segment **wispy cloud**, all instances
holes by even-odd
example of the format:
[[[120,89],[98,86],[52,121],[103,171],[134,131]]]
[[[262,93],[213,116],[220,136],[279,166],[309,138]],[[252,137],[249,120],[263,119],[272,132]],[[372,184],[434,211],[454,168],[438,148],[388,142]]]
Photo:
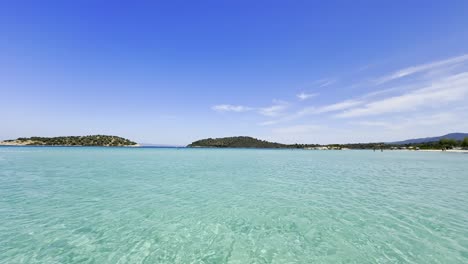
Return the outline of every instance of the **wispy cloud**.
[[[270,135],[265,137],[269,140],[273,141],[293,144],[294,143],[316,143],[318,137],[325,135],[329,135],[333,134],[333,130],[326,126],[311,124],[302,124],[296,125],[273,128]]]
[[[334,112],[350,108],[364,103],[363,101],[357,100],[347,100],[345,101],[319,107],[306,107],[296,112],[282,117],[278,119],[266,121],[259,123],[259,125],[264,126],[269,126],[274,125],[285,122],[296,120],[309,115],[314,115],[326,113],[330,112]]]
[[[323,103],[323,100],[307,105],[292,102],[274,101],[271,106],[263,107],[249,107],[237,105],[220,105],[213,109],[220,111],[244,112],[249,110],[253,114],[264,116],[269,118],[257,124],[263,126],[271,126],[272,139],[286,142],[300,139],[304,142],[313,142],[319,137],[323,141],[337,142],[341,140],[345,142],[389,140],[421,135],[430,128],[435,132],[444,132],[449,125],[450,129],[462,130],[468,127],[460,121],[466,119],[468,108],[464,110],[456,110],[463,106],[468,97],[468,54],[462,56],[406,68],[384,76],[377,80],[369,76],[357,81],[364,92],[360,95],[355,93],[340,100]],[[301,102],[318,95],[313,93],[308,93],[304,91],[295,95]],[[315,82],[315,87],[331,85],[334,80],[320,80]],[[414,78],[409,78],[402,82],[391,82],[414,74]],[[314,125],[298,125],[298,123],[314,123]],[[324,100],[331,98],[324,95]],[[385,82],[386,86],[379,86]],[[345,94],[351,94],[349,90]]]
[[[359,107],[348,110],[336,115],[337,117],[346,118],[384,114],[389,113],[402,112],[416,110],[425,107],[435,107],[452,102],[465,100],[465,99],[468,94],[468,73],[463,73],[445,78],[430,85],[404,94],[367,103],[363,107]]]
[[[303,101],[311,98],[314,97],[318,96],[318,93],[309,93],[301,92],[301,93],[296,95],[299,100]]]
[[[275,100],[276,104],[273,105],[268,107],[259,108],[258,111],[260,114],[266,116],[271,117],[275,117],[279,116],[288,108],[288,104],[287,102],[279,101]]]
[[[365,130],[374,127],[380,130],[393,132],[398,131],[406,133],[418,131],[422,134],[430,128],[441,128],[446,127],[450,129],[457,127],[468,127],[459,121],[465,119],[467,115],[465,110],[459,109],[452,110],[441,112],[423,113],[425,114],[418,113],[404,116],[400,116],[378,120],[370,120],[352,121],[348,124],[355,126],[355,130],[359,130],[360,127],[364,127]]]
[[[388,75],[382,77],[375,80],[375,84],[380,85],[378,84],[383,84],[394,80],[409,76],[415,74],[443,67],[447,67],[451,66],[468,61],[468,54],[460,56],[438,61],[420,65],[410,67],[402,69]]]
[[[360,100],[350,99],[351,100],[347,100],[340,102],[328,105],[323,106],[316,109],[312,112],[315,114],[325,113],[337,111],[346,109],[363,104],[364,102]]]
[[[266,121],[258,123],[258,125],[263,126],[269,126],[277,124],[281,122],[280,120],[269,120],[267,121]]]
[[[336,79],[328,78],[327,79],[323,79],[319,80],[316,82],[320,88],[332,85],[332,84],[336,83],[337,80]]]
[[[301,134],[315,132],[320,131],[324,128],[323,127],[318,125],[294,125],[296,126],[292,126],[277,128],[273,129],[272,132],[276,134],[288,134],[286,135],[295,134]]]
[[[324,79],[320,79],[305,83],[301,86],[301,90],[305,90],[321,88],[325,87],[330,86],[338,82],[338,79],[336,78],[322,78]]]
[[[211,109],[218,112],[234,112],[239,113],[243,112],[254,111],[259,114],[264,116],[273,117],[277,117],[282,115],[289,105],[287,102],[278,100],[273,100],[273,105],[265,107],[252,107],[241,105],[222,104],[213,106]]]
[[[244,112],[248,111],[253,110],[253,108],[241,105],[234,105],[226,104],[222,104],[220,105],[216,105],[212,107],[212,110],[220,112]]]
[[[394,124],[390,123],[392,122],[380,121],[356,121],[354,122],[349,122],[349,124],[354,125],[370,127],[380,127],[388,129],[390,129],[394,128]]]

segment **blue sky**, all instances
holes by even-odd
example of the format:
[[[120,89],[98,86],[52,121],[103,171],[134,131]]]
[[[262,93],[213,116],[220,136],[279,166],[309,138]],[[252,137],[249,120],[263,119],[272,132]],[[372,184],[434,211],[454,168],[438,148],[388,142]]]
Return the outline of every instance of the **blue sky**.
[[[246,135],[287,143],[329,143],[389,141],[454,132],[468,132],[468,9],[468,1],[327,1],[323,4],[315,1],[16,1],[2,1],[0,8],[0,140],[27,136],[46,136],[104,134],[120,135],[140,142],[174,144],[186,144],[198,138]]]

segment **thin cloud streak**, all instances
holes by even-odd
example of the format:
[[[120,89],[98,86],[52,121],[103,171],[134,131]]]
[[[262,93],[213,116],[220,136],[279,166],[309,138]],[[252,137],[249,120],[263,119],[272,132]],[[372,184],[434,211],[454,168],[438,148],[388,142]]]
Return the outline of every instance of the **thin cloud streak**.
[[[356,100],[350,99],[352,100],[347,100],[337,103],[324,106],[321,107],[312,112],[315,114],[318,114],[332,112],[346,109],[359,105],[363,104],[364,102],[360,100]]]
[[[307,93],[303,92],[301,93],[296,95],[297,98],[301,101],[302,101],[315,97],[319,95],[318,93]]]
[[[427,127],[442,126],[448,126],[458,124],[460,123],[460,120],[466,119],[466,111],[457,110],[453,112],[442,112],[427,114],[418,114],[405,117],[399,117],[388,120],[355,121],[349,122],[350,125],[354,125],[358,127],[371,127],[382,128],[388,131],[407,131],[416,130],[427,129]]]
[[[262,126],[272,126],[276,129],[279,124],[291,122],[288,130],[274,130],[278,132],[297,131],[304,131],[305,127],[294,125],[298,122],[309,122],[313,119],[330,124],[334,122],[342,123],[339,119],[357,120],[359,121],[345,123],[354,127],[351,129],[366,128],[393,131],[400,126],[405,127],[410,127],[414,121],[405,118],[416,113],[422,114],[417,124],[428,127],[437,125],[437,118],[447,120],[453,120],[453,115],[449,115],[468,98],[468,71],[460,67],[468,64],[468,54],[464,55],[430,63],[407,68],[398,71],[381,78],[379,83],[384,83],[415,74],[418,74],[418,78],[411,78],[410,81],[391,86],[387,86],[382,89],[375,89],[379,86],[372,81],[367,81],[368,92],[361,95],[319,106],[307,106],[290,111],[289,107],[293,109],[294,105],[283,101],[273,101],[273,105],[266,107],[250,107],[230,105],[222,105],[222,111],[244,112],[253,110],[252,113],[272,118],[256,124]],[[318,95],[312,93],[302,92],[295,95],[301,102]],[[447,111],[444,115],[435,115],[425,118],[423,113],[434,111]],[[361,117],[380,116],[385,116],[385,120],[359,120]],[[315,85],[329,85],[334,82],[330,80],[318,80]],[[314,115],[318,118],[305,118]],[[316,126],[311,126],[306,129],[311,129]],[[288,133],[280,133],[284,136]]]
[[[313,115],[322,114],[330,112],[334,112],[347,109],[364,103],[363,101],[357,100],[347,100],[345,101],[320,107],[306,107],[295,113],[276,120],[271,120],[259,123],[259,125],[263,126],[267,126],[274,125],[280,123],[296,120],[309,115]]]
[[[324,129],[324,127],[316,125],[294,125],[296,126],[292,126],[277,128],[273,129],[272,132],[276,134],[288,134],[286,135],[293,134],[301,134],[315,132],[320,131]]]
[[[245,106],[239,105],[221,104],[223,105],[216,105],[212,107],[212,110],[219,112],[244,112],[248,111],[253,110],[253,108]]]
[[[354,108],[335,115],[337,117],[344,118],[348,118],[364,116],[377,115],[388,113],[411,111],[425,107],[435,107],[452,102],[465,100],[465,98],[468,94],[468,73],[462,73],[446,78],[426,87],[398,96],[396,96],[368,103],[364,107]]]
[[[414,74],[423,72],[442,67],[450,66],[454,65],[468,61],[468,53],[460,56],[447,59],[430,63],[414,66],[402,69],[391,74],[380,78],[376,80],[374,84],[379,85]]]
[[[274,100],[275,104],[267,107],[252,107],[240,105],[223,104],[212,106],[211,109],[218,112],[234,112],[239,113],[243,112],[254,111],[254,110],[259,114],[265,116],[272,117],[276,117],[282,115],[284,111],[289,107],[288,103],[283,101]]]
[[[336,79],[324,79],[323,81],[322,79],[322,83],[318,86],[321,88],[332,85],[333,84],[336,82]]]
[[[269,107],[260,108],[258,111],[259,113],[260,114],[265,116],[274,117],[278,116],[282,114],[284,110],[286,110],[288,106],[286,103],[281,103],[279,104],[273,105]]]

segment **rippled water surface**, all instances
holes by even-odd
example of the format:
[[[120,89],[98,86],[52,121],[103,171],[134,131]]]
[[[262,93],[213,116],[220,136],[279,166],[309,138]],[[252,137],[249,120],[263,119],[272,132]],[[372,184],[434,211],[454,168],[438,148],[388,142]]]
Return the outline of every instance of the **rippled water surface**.
[[[0,263],[468,263],[468,155],[450,153],[338,151],[200,149],[0,147]]]

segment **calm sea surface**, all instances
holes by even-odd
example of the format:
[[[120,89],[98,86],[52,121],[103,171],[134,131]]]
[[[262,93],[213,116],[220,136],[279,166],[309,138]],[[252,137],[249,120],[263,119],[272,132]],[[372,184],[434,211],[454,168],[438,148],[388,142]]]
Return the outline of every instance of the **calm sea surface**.
[[[268,150],[223,149],[90,148],[56,147],[0,147],[0,263],[360,263],[468,263],[468,154],[408,152]]]

